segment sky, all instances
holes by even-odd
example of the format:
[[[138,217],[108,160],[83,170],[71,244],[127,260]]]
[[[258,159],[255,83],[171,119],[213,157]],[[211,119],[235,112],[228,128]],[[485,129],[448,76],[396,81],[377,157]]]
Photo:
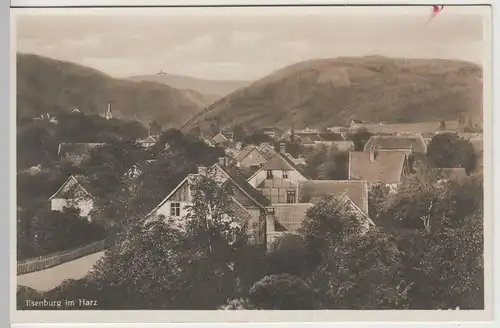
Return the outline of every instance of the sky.
[[[167,73],[216,80],[256,80],[290,64],[310,59],[373,55],[412,58],[438,58],[468,60],[481,65],[487,44],[484,40],[483,25],[490,12],[488,7],[475,7],[445,6],[442,12],[429,23],[432,6],[412,7],[342,7],[231,8],[160,8],[140,9],[136,8],[92,9],[19,9],[15,11],[16,27],[16,48],[18,52],[31,53],[86,65],[118,78],[146,74],[155,74],[161,70]]]

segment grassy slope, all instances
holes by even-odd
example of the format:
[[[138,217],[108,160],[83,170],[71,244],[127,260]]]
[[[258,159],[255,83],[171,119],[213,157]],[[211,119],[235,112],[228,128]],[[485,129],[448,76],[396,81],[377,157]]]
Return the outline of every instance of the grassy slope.
[[[444,119],[456,119],[459,114],[469,113],[476,122],[482,117],[482,90],[479,78],[482,74],[481,68],[471,63],[451,60],[397,59],[374,56],[367,57],[324,59],[301,62],[284,68],[256,82],[221,99],[197,115],[186,124],[185,129],[200,127],[203,131],[222,124],[232,125],[243,123],[248,127],[277,126],[288,129],[293,123],[297,129],[309,123],[321,127],[344,124],[355,118],[365,121],[385,121],[391,123],[417,122]]]
[[[113,114],[117,117],[141,120],[147,122],[155,118],[166,127],[176,127],[181,125],[212,101],[204,96],[192,90],[179,90],[162,84],[151,82],[133,82],[128,80],[116,79],[90,68],[78,65],[29,54],[17,54],[17,108],[19,117],[33,117],[48,112],[68,112],[76,107],[84,113],[101,113],[106,111],[108,101],[112,101]]]

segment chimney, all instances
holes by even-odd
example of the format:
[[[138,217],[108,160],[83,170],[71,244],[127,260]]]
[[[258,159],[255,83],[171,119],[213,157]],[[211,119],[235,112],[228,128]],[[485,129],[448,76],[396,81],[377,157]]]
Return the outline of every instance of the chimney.
[[[280,143],[279,147],[279,151],[281,154],[285,154],[286,152],[286,144],[284,143]]]
[[[225,157],[219,157],[218,160],[218,164],[221,166],[226,166],[227,164],[227,158]]]
[[[198,166],[198,174],[202,175],[206,175],[207,169],[207,167],[202,166]]]
[[[265,211],[266,227],[266,234],[265,238],[268,251],[272,249],[271,248],[273,240],[273,235],[275,231],[275,209],[272,207],[266,207]]]
[[[371,146],[370,147],[370,161],[371,163],[375,162],[376,157],[377,153],[377,150],[375,146],[373,145]]]

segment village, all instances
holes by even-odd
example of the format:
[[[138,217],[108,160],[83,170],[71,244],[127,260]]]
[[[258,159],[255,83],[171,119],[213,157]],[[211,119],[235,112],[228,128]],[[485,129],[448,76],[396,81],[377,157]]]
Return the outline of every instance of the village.
[[[302,129],[285,131],[275,127],[267,127],[255,132],[269,139],[265,142],[244,145],[242,140],[235,140],[234,133],[229,130],[222,130],[211,138],[198,136],[207,146],[223,149],[225,154],[210,166],[198,166],[197,171],[185,176],[181,183],[164,195],[162,201],[146,213],[145,219],[149,220],[160,217],[181,220],[186,214],[186,208],[191,204],[192,194],[191,187],[198,176],[209,176],[222,184],[230,184],[236,192],[231,199],[240,208],[239,215],[244,217],[250,238],[271,249],[275,240],[287,234],[295,234],[306,216],[307,210],[320,200],[333,196],[356,213],[359,219],[367,229],[376,225],[369,212],[369,194],[374,186],[386,186],[389,193],[397,193],[399,184],[418,166],[419,159],[425,158],[428,146],[433,137],[440,135],[453,135],[469,141],[473,146],[477,160],[472,171],[465,167],[436,167],[432,169],[444,181],[460,179],[482,171],[483,145],[482,134],[463,117],[450,121],[399,124],[375,123],[365,123],[359,120],[352,120],[349,126],[339,126],[322,129],[307,126]],[[62,211],[68,207],[77,208],[81,216],[91,221],[96,201],[86,177],[81,175],[71,175],[48,200],[52,211]],[[342,179],[334,180],[313,178],[306,172],[307,160],[303,155],[322,147],[329,148],[347,154],[347,175]],[[83,143],[60,143],[57,153],[60,157],[69,159],[77,164],[83,161],[93,149],[105,143]],[[148,174],[145,168],[156,160],[150,157],[135,164],[124,173],[124,179],[133,180],[143,174]],[[146,150],[159,143],[161,132],[153,134],[135,141]],[[295,157],[287,151],[287,144],[299,145],[302,153],[297,153]],[[109,120],[113,118],[110,102],[107,111],[99,116]],[[360,146],[352,137],[360,134],[368,136]],[[170,146],[165,142],[164,150]]]

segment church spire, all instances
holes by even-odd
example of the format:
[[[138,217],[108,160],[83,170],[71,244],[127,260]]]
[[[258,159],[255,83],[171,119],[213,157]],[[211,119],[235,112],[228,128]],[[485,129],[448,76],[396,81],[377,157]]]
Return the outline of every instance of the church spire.
[[[108,107],[107,111],[105,115],[105,117],[107,120],[112,119],[113,115],[112,117],[111,102],[110,100],[108,103]]]

